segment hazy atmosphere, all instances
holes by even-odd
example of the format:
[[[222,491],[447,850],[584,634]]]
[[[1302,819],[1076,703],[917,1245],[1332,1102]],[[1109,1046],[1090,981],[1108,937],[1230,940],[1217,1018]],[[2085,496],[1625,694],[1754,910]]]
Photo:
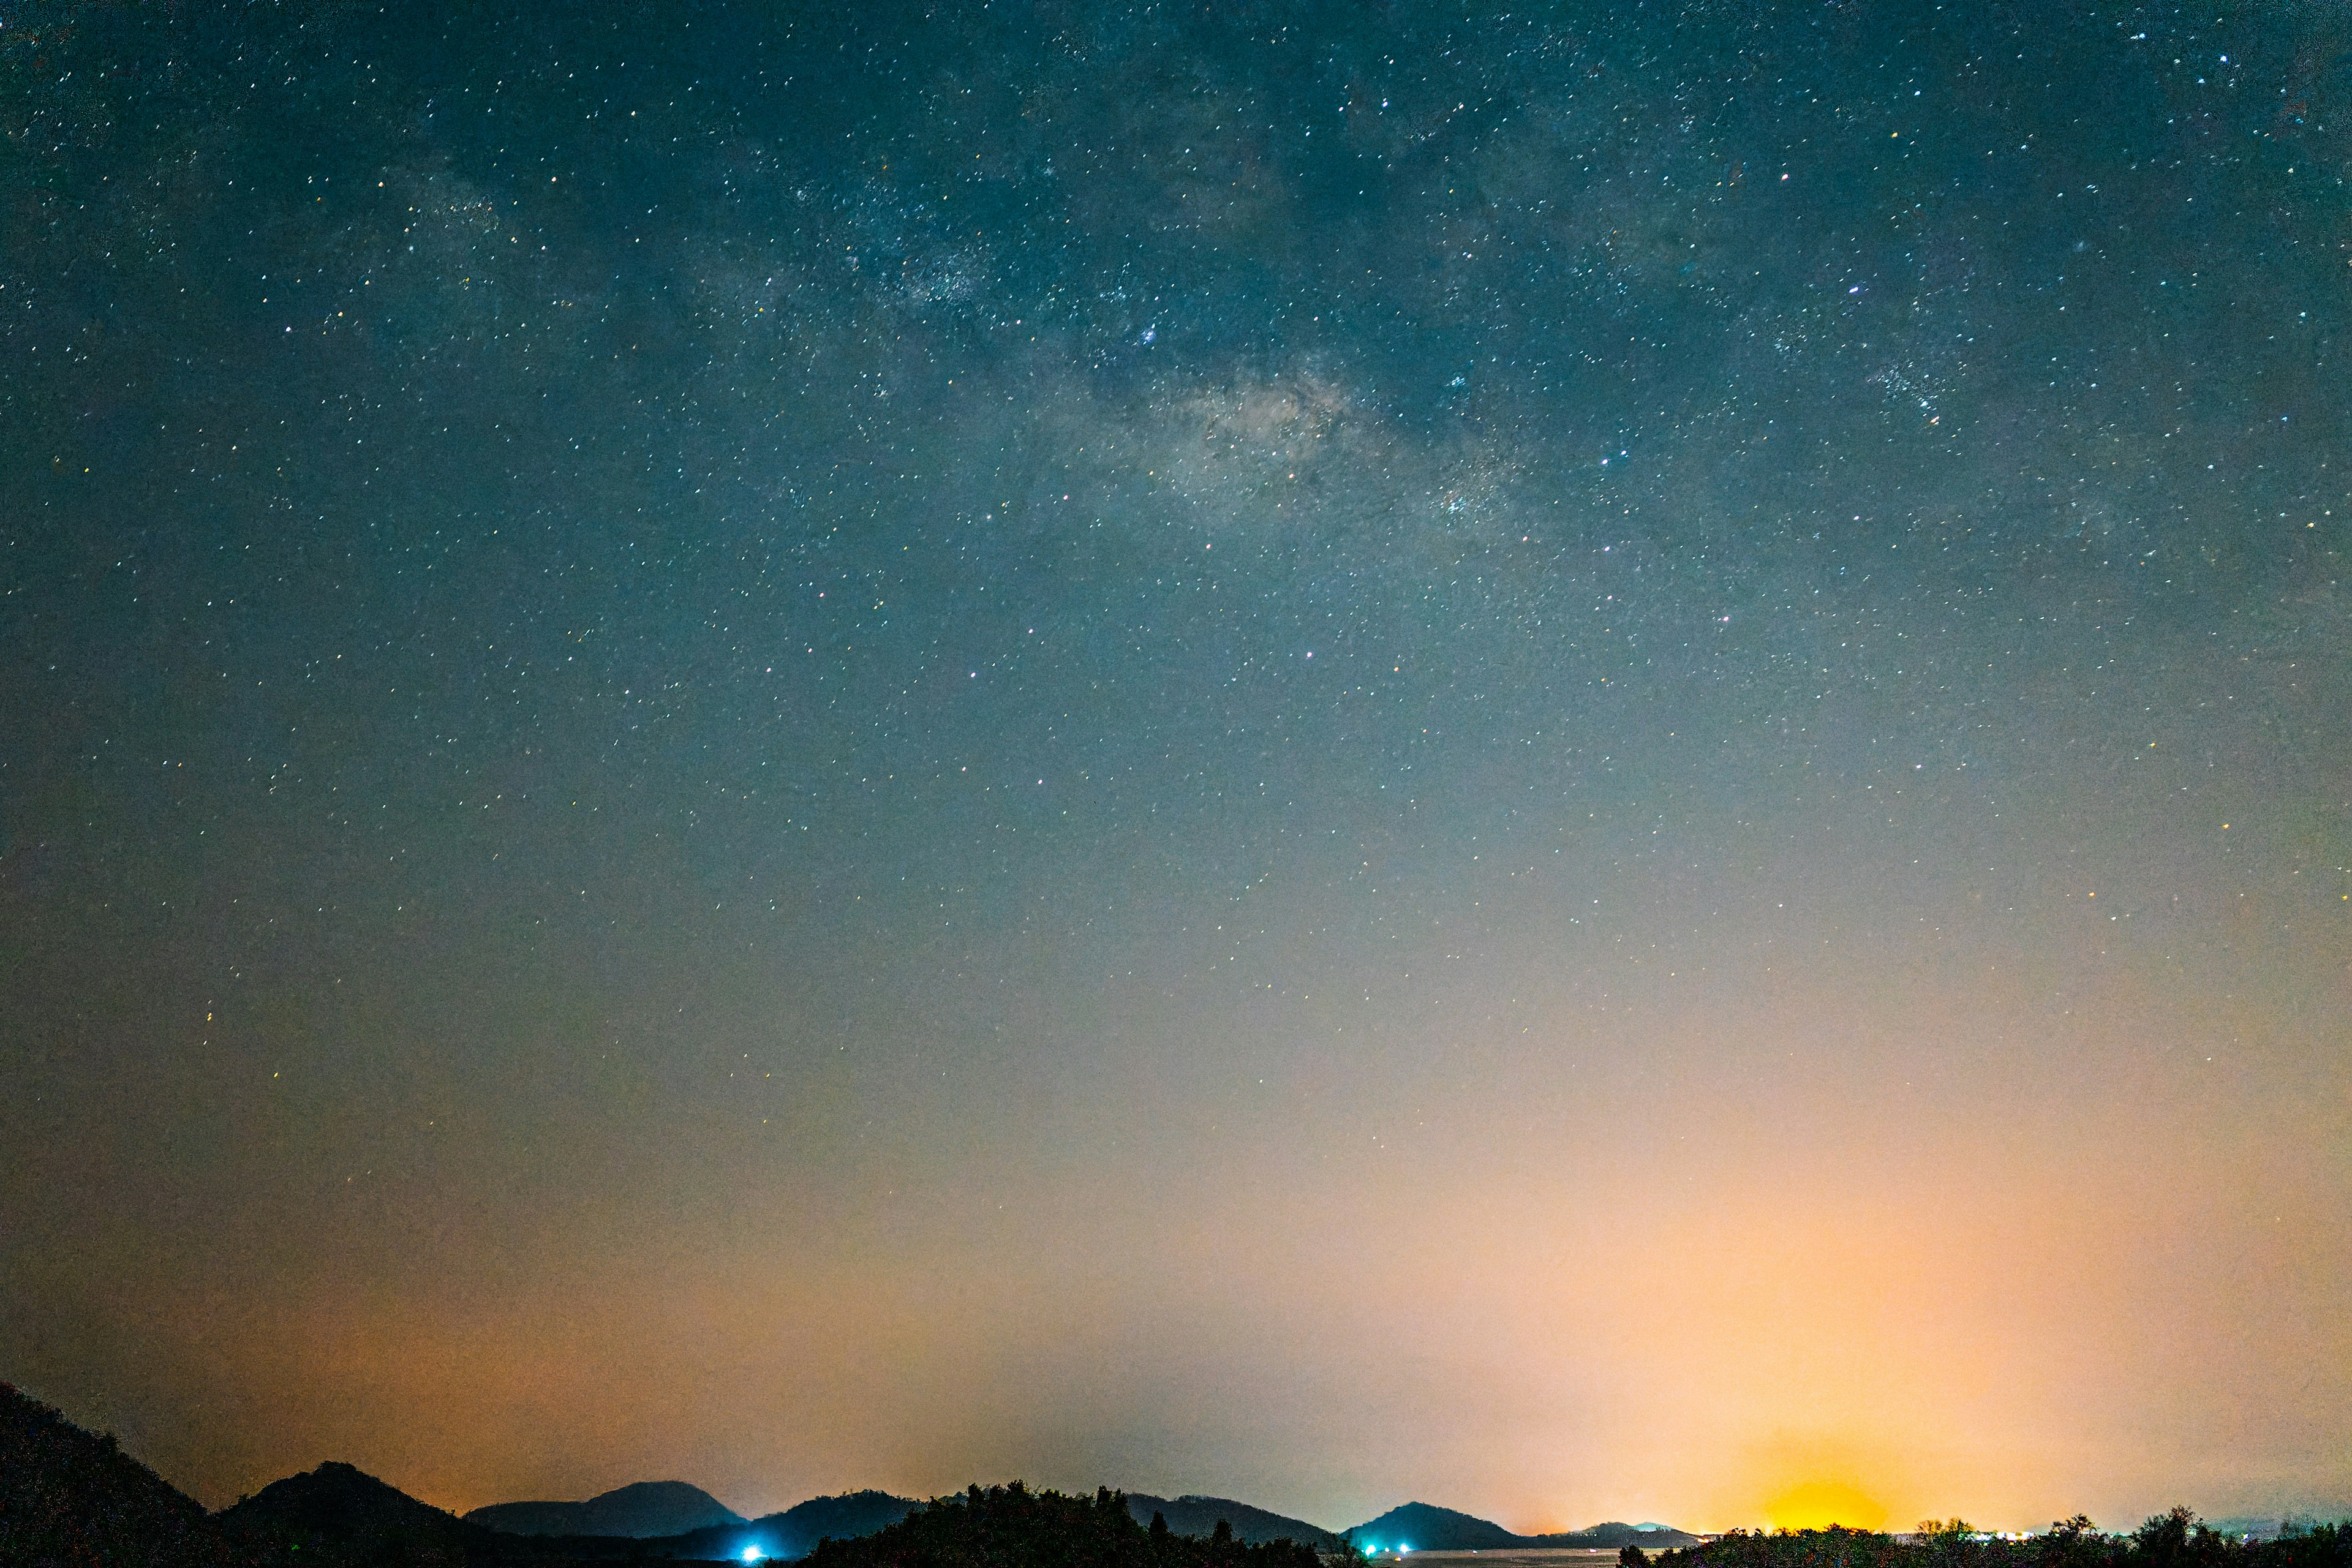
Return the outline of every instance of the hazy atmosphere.
[[[215,1507],[331,1458],[452,1510],[679,1476],[747,1514],[856,1487],[922,1496],[986,1481],[1217,1493],[1336,1528],[1418,1497],[1536,1531],[1619,1520],[1877,1524],[2352,1509],[2352,14],[2336,5],[1178,4],[417,5],[0,3],[0,1371]]]

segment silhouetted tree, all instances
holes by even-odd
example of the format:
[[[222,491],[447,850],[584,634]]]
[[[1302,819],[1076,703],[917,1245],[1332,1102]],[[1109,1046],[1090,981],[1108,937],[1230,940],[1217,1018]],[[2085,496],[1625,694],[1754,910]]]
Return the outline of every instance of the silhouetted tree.
[[[2178,1568],[2193,1559],[2192,1548],[2199,1534],[2210,1535],[2193,1511],[2185,1506],[2177,1506],[2164,1514],[2149,1518],[2132,1536],[2137,1568]]]

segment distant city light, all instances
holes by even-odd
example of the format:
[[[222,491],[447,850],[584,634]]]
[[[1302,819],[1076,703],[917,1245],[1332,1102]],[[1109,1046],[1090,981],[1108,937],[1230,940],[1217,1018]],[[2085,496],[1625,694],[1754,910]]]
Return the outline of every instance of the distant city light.
[[[764,1554],[756,1544],[745,1546],[742,1550],[740,1555],[742,1561],[748,1563],[761,1562]]]

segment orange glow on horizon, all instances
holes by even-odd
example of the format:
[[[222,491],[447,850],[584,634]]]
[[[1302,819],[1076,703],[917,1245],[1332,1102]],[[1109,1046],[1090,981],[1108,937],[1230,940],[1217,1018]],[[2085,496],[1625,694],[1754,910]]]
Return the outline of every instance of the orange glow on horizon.
[[[1853,1485],[1839,1480],[1812,1480],[1795,1486],[1774,1499],[1766,1509],[1768,1521],[1774,1529],[1793,1531],[1824,1529],[1835,1524],[1860,1530],[1877,1530],[1885,1527],[1889,1514],[1886,1507]]]

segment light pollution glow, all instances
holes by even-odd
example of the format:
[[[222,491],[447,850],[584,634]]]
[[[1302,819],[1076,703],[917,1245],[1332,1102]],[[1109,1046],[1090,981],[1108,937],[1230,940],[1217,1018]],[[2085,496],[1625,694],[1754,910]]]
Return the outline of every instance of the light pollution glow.
[[[2352,93],[2338,10],[1824,5],[725,6],[253,7],[214,27],[173,6],[50,6],[0,44],[0,1369],[215,1505],[333,1458],[452,1509],[680,1477],[750,1513],[864,1486],[928,1496],[980,1480],[1223,1495],[1339,1527],[1415,1498],[1535,1531],[1618,1519],[1703,1527],[1965,1517],[1989,1528],[2352,1507],[2352,612],[2342,191]]]

